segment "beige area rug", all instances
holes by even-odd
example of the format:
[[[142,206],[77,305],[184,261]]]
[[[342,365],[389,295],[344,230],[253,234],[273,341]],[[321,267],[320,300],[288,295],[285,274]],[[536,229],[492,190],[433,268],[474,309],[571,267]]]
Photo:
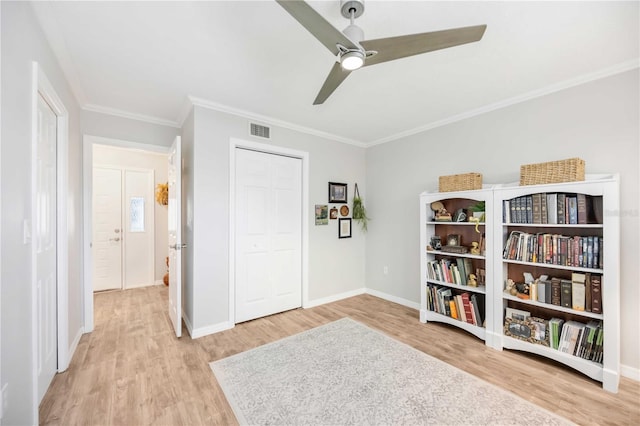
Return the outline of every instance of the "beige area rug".
[[[513,394],[488,383],[353,320],[345,318],[212,363],[211,367],[241,424],[258,425],[448,425],[563,425],[572,423]]]

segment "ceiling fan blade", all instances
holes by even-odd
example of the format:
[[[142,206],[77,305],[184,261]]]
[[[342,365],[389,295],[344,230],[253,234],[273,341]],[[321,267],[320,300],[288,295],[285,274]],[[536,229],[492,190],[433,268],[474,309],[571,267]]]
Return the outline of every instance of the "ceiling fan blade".
[[[333,66],[328,76],[313,103],[315,105],[322,104],[348,76],[352,71],[345,70],[341,67],[340,63],[336,62]]]
[[[318,40],[330,50],[335,56],[340,52],[336,44],[340,44],[349,49],[358,49],[357,45],[340,31],[333,26],[307,3],[299,0],[275,0],[281,6]]]
[[[478,41],[482,38],[487,25],[480,25],[439,31],[371,40],[364,40],[359,43],[368,51],[377,51],[377,54],[366,59],[364,66],[368,66],[393,60],[451,47]]]

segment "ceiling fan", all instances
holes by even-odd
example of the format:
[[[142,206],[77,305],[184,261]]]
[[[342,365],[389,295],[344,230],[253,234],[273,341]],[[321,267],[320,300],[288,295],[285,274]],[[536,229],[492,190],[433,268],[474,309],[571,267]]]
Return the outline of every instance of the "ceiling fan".
[[[354,24],[354,20],[362,15],[364,11],[364,0],[341,0],[340,5],[342,15],[350,20],[350,24],[341,32],[333,26],[307,3],[300,0],[276,0],[282,7],[337,57],[337,62],[333,66],[328,76],[313,103],[315,105],[323,103],[348,76],[351,72],[359,68],[437,50],[478,41],[482,38],[487,25],[473,26],[372,40],[364,40],[364,33],[362,29]]]

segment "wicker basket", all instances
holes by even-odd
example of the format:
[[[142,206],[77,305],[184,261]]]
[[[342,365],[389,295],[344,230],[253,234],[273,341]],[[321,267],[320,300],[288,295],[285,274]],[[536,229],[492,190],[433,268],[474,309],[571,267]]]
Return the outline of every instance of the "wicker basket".
[[[482,174],[478,173],[467,173],[465,174],[461,174],[445,176],[439,176],[439,192],[446,192],[482,189]]]
[[[585,164],[584,160],[577,158],[571,158],[571,159],[526,165],[522,165],[520,171],[520,185],[530,185],[556,183],[580,181],[585,181]]]

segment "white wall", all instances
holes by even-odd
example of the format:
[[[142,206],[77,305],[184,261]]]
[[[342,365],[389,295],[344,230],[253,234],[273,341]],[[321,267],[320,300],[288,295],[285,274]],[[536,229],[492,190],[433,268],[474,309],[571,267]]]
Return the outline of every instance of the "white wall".
[[[150,169],[154,171],[154,191],[158,184],[167,182],[168,159],[167,154],[95,144],[93,146],[93,162],[94,166],[115,166],[123,169],[128,168],[134,168]],[[168,253],[167,206],[160,205],[154,200],[155,248],[154,267],[154,280],[162,280],[167,270],[165,260]]]
[[[180,134],[180,129],[172,127],[106,114],[90,111],[82,110],[81,115],[81,123],[82,133],[95,136],[159,146],[170,147],[176,136]]]
[[[419,303],[419,245],[418,194],[425,190],[437,190],[438,176],[475,171],[483,173],[485,183],[515,182],[519,180],[519,165],[577,157],[586,160],[586,173],[620,173],[621,185],[621,349],[621,363],[637,372],[640,367],[640,337],[638,333],[640,292],[638,284],[639,236],[639,204],[638,181],[640,127],[639,120],[639,73],[638,69],[622,74],[593,82],[441,127],[393,142],[369,148],[366,155],[368,198],[367,206],[373,218],[367,240],[366,280],[367,287]],[[389,265],[389,275],[382,274],[383,265]]]
[[[193,183],[192,200],[187,200],[187,213],[192,215],[192,231],[187,233],[192,240],[187,242],[193,259],[193,276],[187,276],[187,285],[192,288],[193,306],[189,320],[195,329],[208,327],[228,321],[229,257],[229,161],[230,137],[266,143],[310,153],[309,242],[309,301],[321,299],[364,288],[365,238],[358,226],[353,226],[353,239],[338,239],[337,221],[331,221],[328,226],[314,226],[314,204],[327,204],[328,181],[349,183],[349,201],[353,194],[353,184],[358,181],[361,194],[366,197],[364,149],[283,128],[273,126],[271,141],[249,136],[249,119],[196,106],[194,110],[194,141],[192,145],[185,137],[185,152],[189,178]]]
[[[69,114],[68,189],[68,219],[69,233],[58,238],[67,238],[69,250],[68,313],[68,336],[71,344],[82,328],[82,295],[81,280],[82,274],[81,227],[81,144],[79,132],[80,114],[77,103],[38,25],[30,5],[24,2],[2,2],[1,26],[2,106],[3,119],[1,133],[2,213],[1,217],[2,271],[1,331],[2,385],[8,384],[8,408],[2,420],[3,424],[37,424],[37,405],[34,399],[33,386],[32,308],[30,244],[23,244],[22,231],[23,220],[31,215],[31,125],[32,61],[37,61],[58,94]]]

